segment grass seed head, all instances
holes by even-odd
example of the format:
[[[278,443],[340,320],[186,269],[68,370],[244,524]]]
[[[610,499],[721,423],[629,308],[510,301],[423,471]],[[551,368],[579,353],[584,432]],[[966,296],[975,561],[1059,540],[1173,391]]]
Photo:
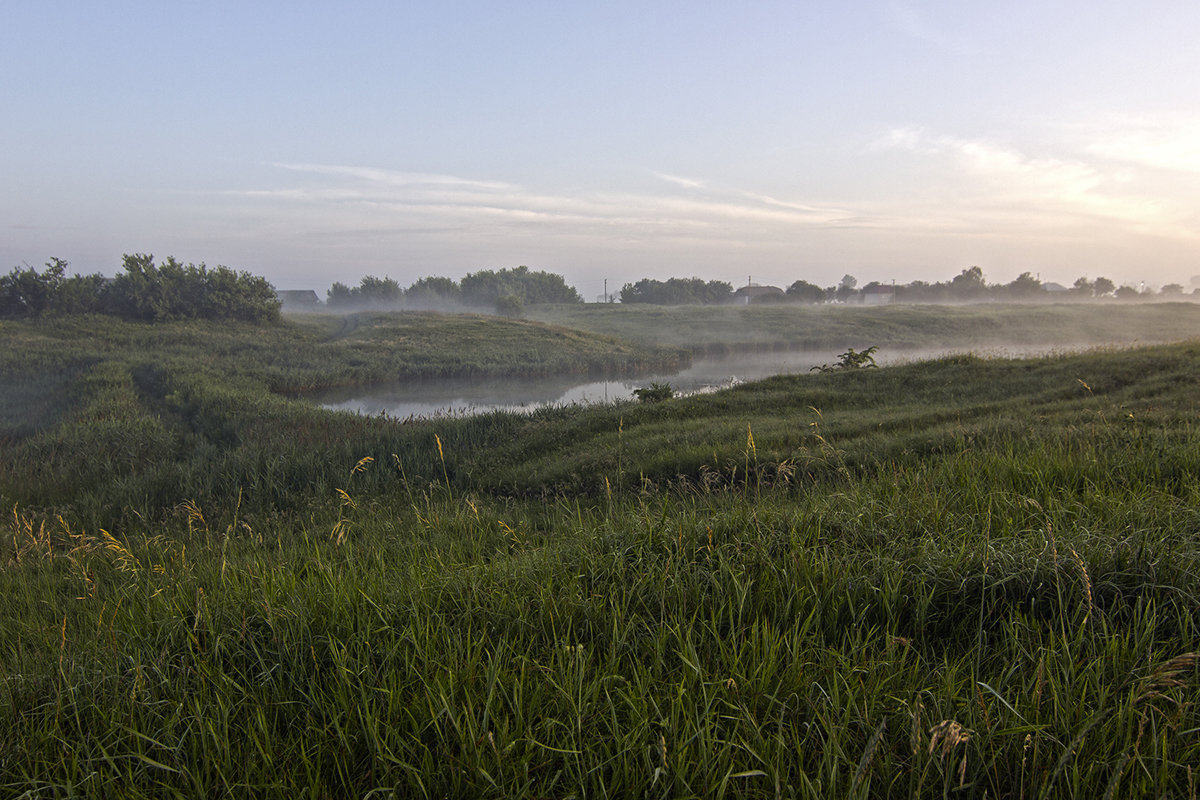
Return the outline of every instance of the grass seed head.
[[[966,728],[956,721],[947,719],[929,728],[930,739],[927,751],[932,755],[935,750],[940,750],[940,756],[943,760],[960,745],[965,745],[970,741],[974,732]]]

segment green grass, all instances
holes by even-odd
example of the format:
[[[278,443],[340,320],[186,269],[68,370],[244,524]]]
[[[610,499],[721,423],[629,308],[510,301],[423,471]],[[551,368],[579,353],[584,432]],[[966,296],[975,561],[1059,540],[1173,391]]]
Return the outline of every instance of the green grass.
[[[987,348],[997,346],[1075,346],[1167,342],[1200,336],[1200,302],[1128,304],[1115,301],[1100,303],[1042,304],[991,304],[952,306],[895,305],[870,307],[829,305],[667,306],[604,304],[540,306],[530,309],[528,316],[548,323],[619,337],[633,342],[682,348],[698,353],[719,354],[749,350],[787,348],[830,351],[831,355],[846,349],[878,345],[885,353],[908,349]]]
[[[131,330],[75,348],[47,345],[39,352],[69,396],[14,424],[1,446],[0,496],[11,512],[0,532],[0,791],[9,796],[548,797],[1195,797],[1200,759],[1200,484],[1199,345],[1190,343],[1020,361],[961,356],[876,370],[780,377],[701,397],[408,423],[326,412],[270,393],[271,357],[237,332],[209,332],[207,345],[148,358],[147,332]],[[203,365],[224,336],[226,356]],[[341,337],[370,342],[370,328]],[[35,365],[9,355],[8,369]]]

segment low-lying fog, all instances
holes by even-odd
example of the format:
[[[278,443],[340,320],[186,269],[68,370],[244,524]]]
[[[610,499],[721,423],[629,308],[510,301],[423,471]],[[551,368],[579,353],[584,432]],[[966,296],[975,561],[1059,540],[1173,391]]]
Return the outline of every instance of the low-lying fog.
[[[546,406],[610,402],[633,398],[633,390],[656,382],[668,383],[680,393],[690,394],[713,391],[740,383],[782,374],[809,372],[813,366],[836,363],[838,355],[825,351],[795,351],[696,359],[691,366],[678,372],[623,379],[596,380],[572,376],[533,378],[415,380],[391,385],[345,388],[312,397],[325,408],[375,415],[383,414],[401,419],[447,415],[467,415],[500,410],[528,412]],[[958,351],[945,349],[878,351],[874,358],[880,366],[932,358]],[[1029,357],[1070,350],[1061,346],[1022,346],[1018,347],[973,348],[969,351],[986,356]]]

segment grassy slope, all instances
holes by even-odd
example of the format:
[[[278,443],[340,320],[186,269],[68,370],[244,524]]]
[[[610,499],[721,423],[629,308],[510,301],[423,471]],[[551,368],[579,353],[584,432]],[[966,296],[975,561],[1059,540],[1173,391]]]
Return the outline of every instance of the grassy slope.
[[[283,325],[270,327],[193,322],[146,325],[101,317],[63,318],[34,322],[0,322],[0,332],[10,347],[0,354],[0,372],[7,375],[50,374],[56,369],[116,358],[127,362],[182,363],[190,370],[208,369],[222,376],[249,376],[266,384],[272,392],[296,392],[331,386],[445,376],[512,374],[597,373],[653,367],[673,363],[677,354],[541,323],[465,314],[447,315],[421,312],[365,313],[345,316],[311,315],[289,316]]]
[[[1112,303],[1081,304],[936,306],[902,305],[877,307],[778,305],[730,306],[726,307],[609,305],[548,306],[531,309],[530,316],[549,323],[620,337],[635,342],[712,352],[761,345],[784,345],[797,348],[838,350],[878,345],[885,350],[915,348],[969,348],[996,345],[1077,345],[1167,342],[1200,336],[1200,303]]]
[[[89,406],[100,418],[171,426],[187,391],[194,391],[199,427],[190,478],[239,466],[241,476],[157,524],[104,533],[17,510],[0,544],[1,615],[0,784],[9,792],[207,796],[250,789],[269,796],[359,795],[394,788],[403,796],[943,796],[962,786],[969,796],[1188,796],[1200,754],[1197,659],[1199,651],[1200,433],[1195,427],[1200,346],[1176,345],[1024,362],[959,357],[881,370],[778,378],[691,400],[402,425],[313,411],[265,397],[260,383],[172,385],[157,418],[115,399]],[[136,472],[95,472],[96,491],[127,492]],[[273,514],[243,515],[266,495],[284,499]]]
[[[621,372],[675,364],[678,354],[541,324],[470,315],[404,314],[363,314],[346,317],[310,316],[269,328],[197,323],[142,325],[102,318],[61,319],[32,323],[0,323],[0,334],[10,346],[0,355],[0,498],[56,508],[97,525],[110,525],[123,516],[154,518],[185,500],[222,503],[242,492],[250,510],[269,512],[306,504],[313,496],[332,491],[333,464],[358,450],[388,450],[397,433],[391,422],[338,415],[286,400],[279,394],[342,385],[459,375]]]

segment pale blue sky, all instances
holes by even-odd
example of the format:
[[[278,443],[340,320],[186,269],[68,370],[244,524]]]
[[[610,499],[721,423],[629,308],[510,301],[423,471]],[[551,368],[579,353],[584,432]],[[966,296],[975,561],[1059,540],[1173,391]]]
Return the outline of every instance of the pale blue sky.
[[[406,285],[418,277],[522,265],[562,273],[588,298],[640,277],[686,276],[787,285],[800,278],[829,286],[847,272],[868,281],[944,280],[977,263],[995,283],[1027,270],[1067,284],[1082,275],[1132,283],[1189,283],[1200,271],[1200,6],[1192,2],[748,2],[342,2],[6,2],[0,28],[0,270],[65,257],[78,271],[115,273],[123,252],[150,252],[257,272],[283,288],[317,288],[386,273]]]

